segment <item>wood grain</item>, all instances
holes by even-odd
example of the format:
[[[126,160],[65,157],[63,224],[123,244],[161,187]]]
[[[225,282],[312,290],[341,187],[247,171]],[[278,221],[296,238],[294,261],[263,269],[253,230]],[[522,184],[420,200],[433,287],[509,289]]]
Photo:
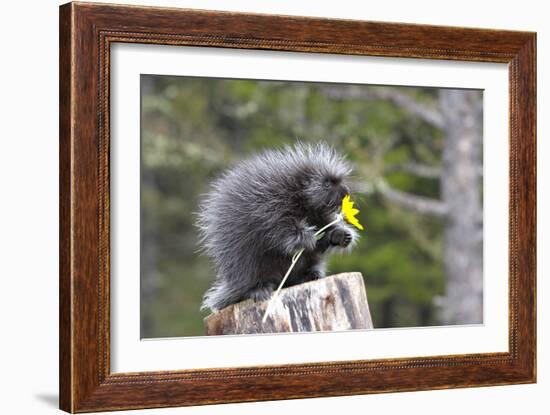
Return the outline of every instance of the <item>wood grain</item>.
[[[259,302],[248,300],[226,307],[218,312],[211,314],[204,319],[206,335],[225,335],[271,333],[338,331],[357,329],[373,329],[362,273],[354,272],[334,275],[283,289],[273,305],[265,322],[262,321],[270,300]]]
[[[98,4],[70,3],[60,8],[60,407],[67,412],[80,412],[323,396],[535,382],[536,377],[535,269],[536,265],[536,37],[534,33],[358,21],[214,12]],[[288,51],[509,63],[510,78],[510,187],[509,352],[416,358],[314,363],[257,367],[231,367],[224,369],[178,370],[166,372],[110,373],[109,312],[110,251],[109,192],[109,74],[110,45],[117,42],[160,44]]]

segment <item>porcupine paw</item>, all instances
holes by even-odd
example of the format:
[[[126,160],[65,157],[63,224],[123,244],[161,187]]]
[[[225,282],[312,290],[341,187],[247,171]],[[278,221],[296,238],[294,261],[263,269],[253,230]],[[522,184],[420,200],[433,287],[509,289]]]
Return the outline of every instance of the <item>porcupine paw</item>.
[[[315,249],[317,243],[317,239],[315,235],[315,227],[309,226],[305,220],[300,220],[297,225],[298,236],[297,240],[299,248],[303,248],[308,251]]]
[[[266,286],[263,286],[255,288],[249,292],[249,298],[256,302],[261,302],[270,299],[274,291],[274,288],[270,285]]]
[[[334,230],[331,234],[330,239],[331,244],[335,246],[346,247],[352,242],[353,237],[351,233],[347,230],[342,228],[339,228]]]
[[[349,246],[353,239],[352,234],[348,231],[346,231],[342,246],[345,247]]]

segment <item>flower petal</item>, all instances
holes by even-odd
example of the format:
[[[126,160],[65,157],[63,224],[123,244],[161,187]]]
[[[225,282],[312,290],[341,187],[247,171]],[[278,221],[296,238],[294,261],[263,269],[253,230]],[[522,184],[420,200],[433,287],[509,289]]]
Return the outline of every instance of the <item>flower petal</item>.
[[[342,214],[348,223],[349,223],[361,230],[364,230],[363,226],[359,222],[355,216],[359,213],[358,209],[354,208],[354,203],[351,199],[351,195],[346,195],[342,200],[342,207],[341,205]]]

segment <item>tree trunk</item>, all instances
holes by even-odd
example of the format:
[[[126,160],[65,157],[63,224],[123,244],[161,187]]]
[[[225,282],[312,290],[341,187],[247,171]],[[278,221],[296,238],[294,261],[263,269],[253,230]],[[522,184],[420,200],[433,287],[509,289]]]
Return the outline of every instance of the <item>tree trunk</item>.
[[[443,169],[441,179],[442,198],[447,208],[447,223],[445,227],[445,249],[444,258],[447,280],[446,293],[441,302],[443,321],[448,324],[469,324],[482,322],[483,301],[482,254],[482,213],[481,190],[482,108],[479,97],[480,91],[471,91],[443,89],[440,93],[441,108],[444,120],[443,131],[445,135],[443,154]]]
[[[248,300],[227,307],[206,317],[204,321],[207,335],[244,334],[290,332],[337,331],[355,329],[373,329],[363,278],[359,272],[340,274],[294,286],[281,290],[279,297],[271,309],[270,314],[263,324],[262,319],[269,301],[258,303]]]

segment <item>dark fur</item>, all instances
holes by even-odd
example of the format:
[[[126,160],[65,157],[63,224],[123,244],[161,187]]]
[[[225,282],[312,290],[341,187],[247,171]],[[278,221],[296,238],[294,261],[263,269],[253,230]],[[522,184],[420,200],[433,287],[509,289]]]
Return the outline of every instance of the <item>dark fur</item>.
[[[216,281],[205,294],[202,307],[218,310],[247,298],[258,300],[267,299],[277,287],[291,264],[292,257],[300,248],[306,248],[284,286],[290,286],[325,276],[323,256],[330,247],[348,247],[357,237],[352,226],[340,222],[326,231],[323,238],[318,241],[314,236],[316,231],[334,220],[339,211],[342,198],[350,192],[346,180],[351,172],[351,168],[344,158],[325,144],[311,145],[300,144],[280,150],[270,150],[243,161],[213,182],[210,192],[202,199],[198,222],[201,232],[201,244],[205,252],[213,259],[217,272]]]

